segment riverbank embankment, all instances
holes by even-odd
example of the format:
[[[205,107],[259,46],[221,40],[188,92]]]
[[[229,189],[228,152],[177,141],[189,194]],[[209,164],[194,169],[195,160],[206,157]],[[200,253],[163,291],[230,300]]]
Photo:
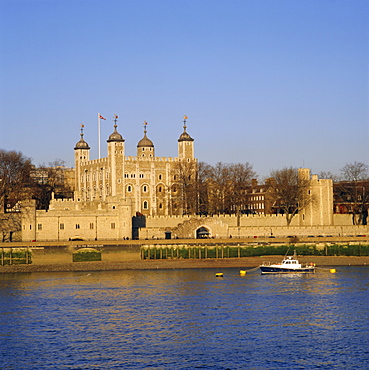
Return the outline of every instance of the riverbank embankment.
[[[41,264],[0,266],[0,273],[21,273],[44,272],[71,272],[106,271],[129,270],[151,270],[170,269],[213,268],[221,269],[224,268],[232,268],[249,269],[257,267],[262,263],[266,261],[275,262],[280,262],[283,256],[263,256],[259,257],[252,257],[224,259],[188,260],[139,260],[115,261],[80,262]],[[303,263],[308,263],[313,262],[319,267],[342,266],[369,266],[369,257],[345,256],[302,256],[298,259]]]

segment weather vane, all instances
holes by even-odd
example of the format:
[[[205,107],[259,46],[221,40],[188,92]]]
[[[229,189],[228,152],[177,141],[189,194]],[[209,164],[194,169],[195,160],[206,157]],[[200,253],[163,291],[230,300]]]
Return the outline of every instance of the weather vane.
[[[116,129],[117,125],[118,115],[116,114],[114,114],[114,121],[113,119],[114,123],[114,126]]]
[[[186,121],[188,118],[187,114],[186,116],[185,114],[183,118],[184,120],[183,121],[184,125],[183,127],[186,131]]]

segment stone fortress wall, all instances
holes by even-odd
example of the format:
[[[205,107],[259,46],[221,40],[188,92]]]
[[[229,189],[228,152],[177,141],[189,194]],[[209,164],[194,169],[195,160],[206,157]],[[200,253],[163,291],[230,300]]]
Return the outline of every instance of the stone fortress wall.
[[[197,163],[194,153],[194,141],[186,131],[186,117],[184,117],[184,130],[178,140],[178,157],[155,157],[154,145],[146,136],[146,123],[143,137],[137,145],[137,156],[125,156],[124,138],[118,133],[115,119],[114,131],[108,138],[108,157],[90,160],[90,147],[84,140],[83,129],[75,148],[75,161],[74,178],[75,184],[74,199],[68,200],[52,199],[49,210],[36,210],[34,201],[24,206],[22,212],[22,241],[63,241],[72,239],[95,240],[121,240],[136,237],[135,231],[140,239],[162,239],[166,237],[191,239],[204,236],[212,238],[247,237],[275,237],[320,235],[345,236],[349,235],[368,234],[368,226],[353,226],[351,215],[333,214],[333,187],[332,180],[320,179],[315,175],[311,175],[309,169],[299,169],[299,175],[310,182],[307,196],[314,200],[308,207],[294,217],[287,228],[285,216],[268,214],[195,216],[178,216],[172,215],[180,212],[177,200],[180,196],[177,185],[176,165],[181,161]],[[140,225],[136,231],[132,218],[137,214],[145,216],[145,226]]]

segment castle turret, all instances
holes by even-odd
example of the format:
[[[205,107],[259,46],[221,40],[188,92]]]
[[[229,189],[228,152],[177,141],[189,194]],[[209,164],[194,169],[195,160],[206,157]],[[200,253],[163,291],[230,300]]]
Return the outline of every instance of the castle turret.
[[[76,144],[74,149],[75,153],[74,155],[75,169],[75,183],[76,195],[78,199],[81,197],[81,190],[83,186],[84,181],[83,175],[81,169],[83,162],[89,161],[90,155],[90,148],[88,144],[84,139],[84,134],[83,130],[85,125],[81,125],[80,140]]]
[[[308,199],[306,207],[299,212],[301,226],[327,226],[333,224],[333,181],[330,179],[319,179],[317,175],[312,175],[311,177],[310,169],[304,168],[299,168],[298,171],[299,180],[306,183],[302,186],[306,187],[305,191],[305,195]]]
[[[137,147],[137,157],[146,158],[154,157],[155,155],[153,142],[149,139],[147,137],[147,133],[146,126],[147,128],[147,123],[148,122],[144,121],[144,137],[138,142]]]
[[[182,134],[180,136],[178,140],[178,157],[181,159],[194,159],[194,139],[188,134],[186,130],[187,128],[186,124],[188,117],[184,115],[184,127],[183,125],[184,130]]]
[[[108,145],[108,168],[110,169],[109,180],[110,184],[108,184],[109,188],[108,194],[114,196],[115,196],[119,193],[123,194],[123,182],[122,182],[124,170],[124,140],[121,134],[118,133],[117,128],[117,124],[118,116],[114,114],[114,131],[109,137],[107,141]]]

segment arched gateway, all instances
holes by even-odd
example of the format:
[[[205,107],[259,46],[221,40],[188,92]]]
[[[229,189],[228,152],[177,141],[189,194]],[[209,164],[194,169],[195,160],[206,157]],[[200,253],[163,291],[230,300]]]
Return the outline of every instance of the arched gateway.
[[[204,227],[200,227],[200,228],[196,230],[196,238],[199,239],[208,238],[210,237],[210,233],[208,229]]]

